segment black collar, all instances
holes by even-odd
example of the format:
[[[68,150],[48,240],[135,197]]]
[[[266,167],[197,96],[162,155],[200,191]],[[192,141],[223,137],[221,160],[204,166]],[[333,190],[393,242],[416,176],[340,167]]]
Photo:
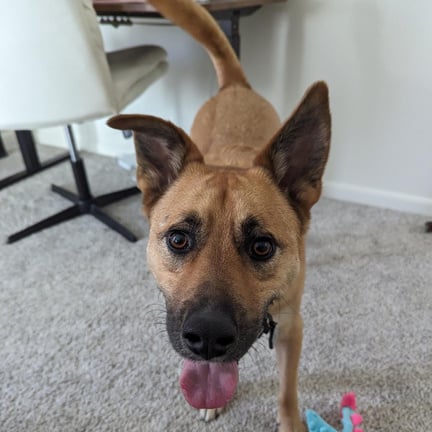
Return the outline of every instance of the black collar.
[[[263,327],[261,332],[259,336],[257,337],[261,337],[264,334],[268,334],[269,332],[269,348],[273,350],[273,338],[275,329],[277,324],[269,313],[266,313],[266,314],[263,320]]]

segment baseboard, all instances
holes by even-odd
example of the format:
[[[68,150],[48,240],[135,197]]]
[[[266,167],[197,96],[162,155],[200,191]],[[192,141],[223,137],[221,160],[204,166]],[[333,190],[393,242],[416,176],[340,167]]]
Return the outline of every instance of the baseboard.
[[[330,198],[351,202],[368,205],[411,213],[426,215],[432,217],[432,198],[411,195],[364,187],[348,184],[329,181],[324,183],[323,196]]]

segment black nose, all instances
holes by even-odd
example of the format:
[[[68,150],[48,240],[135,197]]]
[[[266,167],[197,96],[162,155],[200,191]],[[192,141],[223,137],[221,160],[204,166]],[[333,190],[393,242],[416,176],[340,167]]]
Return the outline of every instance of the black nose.
[[[195,354],[206,360],[221,356],[227,353],[230,347],[235,346],[237,333],[236,327],[229,313],[223,308],[219,307],[207,308],[209,307],[190,313],[186,319],[183,326],[182,336],[185,343],[189,350]]]

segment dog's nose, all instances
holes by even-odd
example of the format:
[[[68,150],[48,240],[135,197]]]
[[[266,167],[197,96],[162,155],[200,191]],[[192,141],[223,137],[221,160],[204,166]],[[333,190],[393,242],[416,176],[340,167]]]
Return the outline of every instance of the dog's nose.
[[[216,357],[223,356],[236,342],[237,333],[235,324],[229,314],[220,308],[205,309],[191,313],[184,322],[182,334],[183,340],[190,351],[198,355],[205,360],[209,360]]]

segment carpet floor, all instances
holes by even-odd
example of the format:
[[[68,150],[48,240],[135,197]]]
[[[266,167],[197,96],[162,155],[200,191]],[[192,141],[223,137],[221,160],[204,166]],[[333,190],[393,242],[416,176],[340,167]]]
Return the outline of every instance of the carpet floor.
[[[264,432],[276,430],[277,376],[274,354],[263,339],[240,363],[240,383],[234,399],[216,421],[205,425],[183,399],[178,384],[180,359],[170,347],[164,325],[163,301],[146,266],[145,253],[148,227],[140,212],[140,197],[136,196],[110,206],[106,210],[140,237],[137,243],[131,244],[90,216],[83,216],[10,245],[4,243],[7,235],[66,207],[68,203],[48,190],[51,182],[72,188],[72,175],[66,162],[0,191],[0,429],[4,432],[135,431],[139,432],[196,431]],[[307,247],[308,270],[303,305],[305,328],[299,387],[301,409],[313,408],[339,431],[339,403],[343,393],[354,390],[366,432],[426,432],[432,425],[432,236],[424,233],[424,217],[330,200],[322,199],[314,209]],[[85,158],[93,193],[100,194],[133,185],[130,174],[120,169],[112,159],[86,154]],[[20,159],[16,148],[9,147],[10,156],[0,160],[0,178],[15,168]]]

